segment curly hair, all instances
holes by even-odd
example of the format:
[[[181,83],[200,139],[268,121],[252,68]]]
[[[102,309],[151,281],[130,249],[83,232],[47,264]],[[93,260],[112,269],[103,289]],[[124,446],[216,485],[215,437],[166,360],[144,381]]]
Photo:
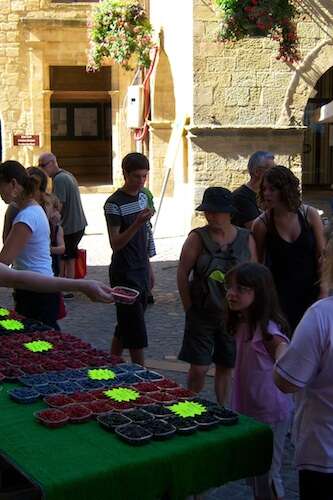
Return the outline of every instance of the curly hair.
[[[261,181],[258,197],[260,202],[264,207],[263,185],[265,180],[267,182],[273,187],[279,191],[280,195],[281,201],[286,207],[288,211],[295,212],[297,211],[301,204],[300,182],[290,169],[284,166],[278,165],[270,168],[265,172]]]

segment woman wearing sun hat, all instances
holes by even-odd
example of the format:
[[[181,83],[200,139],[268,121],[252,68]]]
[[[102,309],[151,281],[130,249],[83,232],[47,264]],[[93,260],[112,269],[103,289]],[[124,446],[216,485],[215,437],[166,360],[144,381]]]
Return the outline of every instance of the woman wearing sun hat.
[[[180,258],[177,275],[178,288],[186,315],[184,336],[179,358],[191,364],[188,376],[188,387],[196,393],[200,392],[204,386],[205,376],[212,362],[216,364],[215,381],[215,391],[218,402],[224,404],[226,400],[229,380],[235,360],[235,346],[233,338],[226,332],[224,325],[224,308],[225,302],[224,275],[230,268],[242,262],[257,260],[255,244],[249,230],[231,225],[231,216],[235,211],[232,202],[232,196],[230,190],[220,187],[209,187],[204,192],[202,202],[195,210],[204,212],[207,224],[190,232],[183,246]]]

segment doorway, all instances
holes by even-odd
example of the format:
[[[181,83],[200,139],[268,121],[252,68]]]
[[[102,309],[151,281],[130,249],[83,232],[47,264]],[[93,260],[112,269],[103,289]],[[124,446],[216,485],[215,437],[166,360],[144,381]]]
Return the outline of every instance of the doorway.
[[[304,187],[320,189],[325,189],[330,188],[333,184],[333,123],[318,123],[316,110],[333,100],[333,68],[330,68],[318,81],[313,92],[313,97],[310,98],[305,109],[304,118],[304,124],[307,128],[304,139],[302,162],[302,178]]]
[[[87,73],[85,67],[75,66],[57,66],[50,68],[50,87],[53,92],[51,99],[51,147],[58,160],[59,166],[71,172],[76,178],[80,185],[112,184],[112,145],[111,100],[109,92],[111,88],[111,67],[103,67],[100,72],[93,73]]]

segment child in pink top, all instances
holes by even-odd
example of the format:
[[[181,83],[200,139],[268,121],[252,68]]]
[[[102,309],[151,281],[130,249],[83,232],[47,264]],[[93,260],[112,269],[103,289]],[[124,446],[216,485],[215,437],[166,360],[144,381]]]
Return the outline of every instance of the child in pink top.
[[[270,425],[274,435],[274,444],[272,464],[269,474],[255,478],[254,483],[254,490],[255,498],[263,500],[274,498],[283,499],[284,491],[280,473],[285,437],[287,433],[292,406],[292,402],[290,396],[284,394],[276,388],[273,378],[273,370],[275,361],[288,344],[288,324],[281,314],[274,285],[270,271],[264,265],[253,263],[244,263],[227,272],[225,284],[227,292],[228,312],[228,329],[236,337],[237,353],[232,394],[232,409]]]

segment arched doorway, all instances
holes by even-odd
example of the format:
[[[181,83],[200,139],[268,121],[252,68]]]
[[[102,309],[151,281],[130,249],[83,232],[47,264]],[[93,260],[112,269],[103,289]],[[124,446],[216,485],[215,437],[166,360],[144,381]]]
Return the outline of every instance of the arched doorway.
[[[304,143],[302,159],[302,181],[305,188],[327,189],[333,187],[333,123],[318,123],[318,111],[323,105],[327,104],[333,100],[333,68],[330,68],[318,81],[306,106],[304,114],[304,124],[307,128],[304,138]]]
[[[150,187],[156,196],[160,194],[165,173],[165,158],[167,157],[168,147],[172,131],[172,127],[175,119],[175,104],[174,85],[170,62],[168,56],[163,48],[161,48],[153,82],[152,88],[151,115],[149,150],[152,168],[150,176]],[[168,182],[166,194],[172,196],[174,188],[174,176],[171,174]]]

